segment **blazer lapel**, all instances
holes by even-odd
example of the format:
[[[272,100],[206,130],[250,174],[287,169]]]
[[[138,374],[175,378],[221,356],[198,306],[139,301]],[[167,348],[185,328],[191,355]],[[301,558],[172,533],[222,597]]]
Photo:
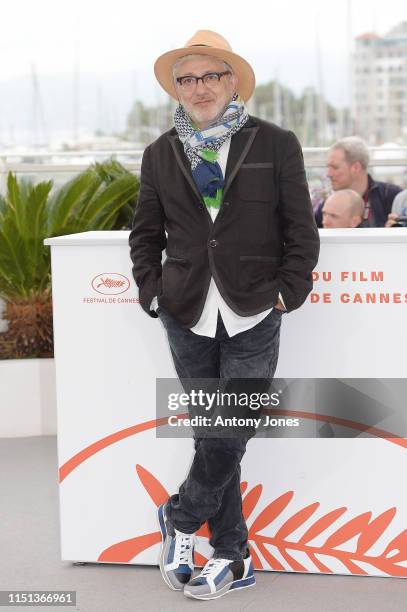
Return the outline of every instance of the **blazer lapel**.
[[[254,125],[250,127],[244,127],[232,137],[225,174],[225,186],[223,194],[223,199],[249,151],[259,128],[258,126]]]
[[[225,174],[225,185],[223,193],[223,201],[228,190],[250,149],[259,128],[257,125],[254,124],[244,127],[232,137]],[[197,187],[193,178],[189,162],[186,158],[182,144],[177,134],[168,135],[175,157],[180,168],[190,186],[197,197],[200,203],[204,204],[203,199]]]
[[[178,164],[187,181],[190,185],[195,194],[201,203],[204,203],[201,195],[199,191],[193,178],[189,162],[186,157],[183,148],[182,144],[177,134],[173,135],[169,135],[170,142],[172,147]]]

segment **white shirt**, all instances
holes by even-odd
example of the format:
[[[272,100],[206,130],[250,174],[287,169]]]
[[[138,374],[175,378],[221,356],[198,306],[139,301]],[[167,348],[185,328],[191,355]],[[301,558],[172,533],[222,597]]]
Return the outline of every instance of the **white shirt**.
[[[190,330],[197,334],[210,337],[215,337],[216,333],[218,314],[219,310],[224,324],[229,337],[230,337],[247,330],[253,327],[261,321],[271,312],[272,308],[255,315],[245,316],[241,316],[235,313],[227,304],[221,295],[213,277],[212,277],[203,310],[200,318],[196,325]],[[224,177],[230,146],[230,138],[221,147],[218,152],[218,161]],[[209,207],[208,209],[214,222],[219,210],[219,208]],[[150,308],[155,310],[158,306],[156,296],[152,302]],[[281,294],[278,295],[284,306]]]

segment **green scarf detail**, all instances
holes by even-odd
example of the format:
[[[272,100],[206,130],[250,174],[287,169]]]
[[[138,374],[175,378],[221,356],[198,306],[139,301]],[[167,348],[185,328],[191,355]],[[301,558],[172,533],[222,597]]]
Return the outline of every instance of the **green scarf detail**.
[[[203,196],[203,201],[204,199],[205,204],[208,208],[212,207],[218,209],[219,209],[222,201],[223,189],[217,189],[216,197],[215,198],[208,196]],[[218,152],[210,149],[203,149],[201,153],[201,157],[207,161],[213,163],[217,162],[218,156]]]

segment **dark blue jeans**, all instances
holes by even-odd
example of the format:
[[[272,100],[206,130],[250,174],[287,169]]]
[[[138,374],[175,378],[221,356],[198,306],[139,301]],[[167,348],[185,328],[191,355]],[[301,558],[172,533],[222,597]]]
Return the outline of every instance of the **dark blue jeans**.
[[[210,543],[214,550],[214,557],[242,560],[247,548],[248,531],[242,512],[242,500],[240,488],[240,463],[246,449],[247,441],[253,436],[254,432],[234,437],[194,437],[195,453],[190,470],[178,493],[171,496],[167,508],[168,517],[176,529],[185,533],[195,533],[207,520],[211,535]],[[219,313],[215,338],[198,335],[187,329],[183,329],[167,311],[160,307],[157,312],[166,330],[175,367],[179,378],[234,379],[259,379],[259,383],[250,384],[251,391],[257,386],[259,392],[265,392],[264,379],[270,384],[274,375],[278,359],[281,318],[281,311],[273,309],[269,315],[254,327],[229,338]]]

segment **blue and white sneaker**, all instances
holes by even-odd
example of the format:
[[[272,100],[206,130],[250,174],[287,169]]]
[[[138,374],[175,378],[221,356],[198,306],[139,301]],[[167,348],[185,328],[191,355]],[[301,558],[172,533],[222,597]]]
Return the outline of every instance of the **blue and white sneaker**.
[[[254,576],[252,560],[248,551],[245,558],[241,561],[218,558],[209,560],[199,575],[192,579],[185,585],[184,594],[188,597],[204,600],[218,598],[232,591],[248,587],[255,586],[256,581]]]
[[[193,551],[195,543],[195,538],[194,534],[186,534],[176,530],[167,518],[165,510],[167,504],[162,504],[158,509],[158,516],[162,538],[162,547],[160,552],[159,563],[162,576],[166,584],[173,590],[183,590],[186,583],[190,580],[194,567]]]

